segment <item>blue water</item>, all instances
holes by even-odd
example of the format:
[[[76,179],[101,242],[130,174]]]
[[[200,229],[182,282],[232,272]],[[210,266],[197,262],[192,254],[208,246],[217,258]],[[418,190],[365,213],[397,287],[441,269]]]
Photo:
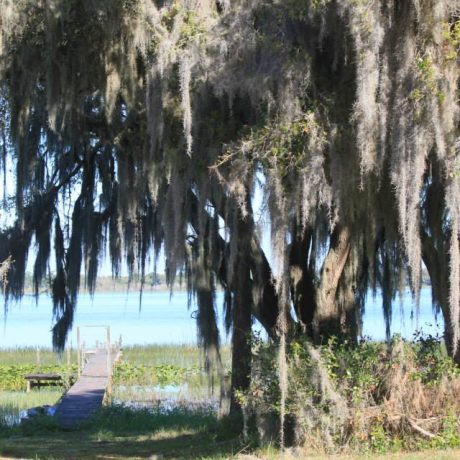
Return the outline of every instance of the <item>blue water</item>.
[[[187,310],[187,293],[177,291],[170,300],[169,292],[144,292],[142,306],[139,310],[139,295],[133,292],[128,294],[124,293],[96,293],[93,299],[88,295],[80,296],[73,329],[69,337],[72,344],[76,347],[76,326],[81,326],[81,337],[90,347],[96,340],[105,341],[105,329],[86,326],[111,326],[112,340],[117,340],[121,334],[123,345],[144,344],[161,344],[196,343],[196,332],[195,321],[191,316],[194,306]],[[33,346],[51,346],[52,306],[50,298],[46,296],[41,296],[37,305],[33,297],[25,296],[20,304],[10,306],[6,316],[4,310],[0,314],[0,347]],[[437,323],[431,308],[431,293],[429,288],[423,288],[421,296],[418,320],[409,294],[405,295],[400,308],[399,301],[395,302],[392,320],[392,332],[398,333],[407,338],[412,338],[414,331],[421,328],[426,333],[442,335],[443,327],[442,316],[438,317]],[[378,295],[376,298],[369,297],[366,306],[363,329],[363,335],[371,337],[377,341],[385,338],[385,328],[381,306],[381,300]],[[224,332],[222,312],[220,308],[218,313],[220,330]],[[217,302],[221,305],[222,295],[218,293]],[[223,341],[227,340],[226,335],[221,333]]]
[[[407,339],[412,339],[416,331],[426,334],[443,336],[444,327],[444,321],[441,313],[437,314],[433,311],[432,304],[431,287],[424,286],[421,291],[418,312],[411,295],[408,290],[402,298],[397,298],[392,306],[391,334],[398,334]],[[370,294],[367,299],[363,321],[363,328],[362,335],[367,336],[375,340],[385,340],[385,324],[382,309],[382,299],[380,295],[374,297]]]

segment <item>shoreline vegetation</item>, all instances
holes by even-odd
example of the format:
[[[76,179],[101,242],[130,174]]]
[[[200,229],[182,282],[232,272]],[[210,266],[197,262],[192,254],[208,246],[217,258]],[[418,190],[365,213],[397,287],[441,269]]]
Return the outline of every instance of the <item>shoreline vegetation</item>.
[[[424,460],[435,458],[450,460],[459,457],[460,443],[457,394],[460,387],[460,374],[438,339],[430,336],[420,338],[413,344],[395,336],[390,344],[363,342],[355,347],[333,341],[317,348],[294,342],[287,355],[291,392],[286,404],[286,437],[303,432],[301,440],[287,439],[288,449],[280,450],[278,445],[279,415],[275,344],[255,339],[252,357],[256,371],[249,392],[237,396],[244,408],[246,432],[242,436],[239,427],[242,420],[221,414],[217,407],[229,380],[212,373],[212,386],[207,378],[202,352],[196,345],[163,345],[131,346],[123,348],[123,358],[114,372],[112,401],[95,414],[91,421],[71,432],[60,430],[52,417],[36,416],[14,426],[4,420],[13,420],[21,409],[58,402],[60,391],[44,389],[25,393],[22,374],[25,369],[42,370],[53,366],[67,372],[75,372],[76,352],[57,354],[42,348],[38,363],[36,350],[32,348],[0,349],[0,452],[0,456],[28,458],[75,458],[141,458],[156,456],[163,458],[237,459],[328,458],[355,460],[367,458]],[[221,351],[224,376],[229,376],[231,365],[231,349],[224,346]],[[323,438],[324,432],[329,434],[329,444]]]
[[[171,289],[166,282],[166,278],[164,274],[146,275],[143,285],[139,276],[133,276],[131,279],[127,276],[121,276],[117,278],[110,276],[99,276],[96,281],[94,293],[123,292],[139,292],[142,288],[144,292],[166,292]],[[24,295],[33,295],[35,292],[32,275],[28,272],[25,279],[24,290]],[[39,294],[52,294],[49,280],[43,280],[39,287]],[[178,281],[173,284],[173,291],[186,291],[186,284]],[[81,294],[86,294],[90,292],[82,282]]]
[[[145,276],[143,285],[139,275],[134,275],[131,279],[127,276],[114,277],[112,276],[98,276],[95,283],[94,293],[123,292],[139,292],[142,288],[144,292],[166,292],[171,290],[166,281],[166,276],[163,274],[155,274],[152,273]],[[34,295],[33,277],[31,273],[27,273],[25,277],[24,290],[24,295]],[[44,279],[40,285],[39,290],[39,294],[51,294],[50,281]],[[172,290],[176,292],[186,291],[187,287],[185,281],[179,280],[173,284]],[[431,286],[429,275],[425,267],[423,267],[421,280],[423,286]],[[80,293],[84,294],[90,293],[83,282]],[[409,286],[408,281],[405,285]]]

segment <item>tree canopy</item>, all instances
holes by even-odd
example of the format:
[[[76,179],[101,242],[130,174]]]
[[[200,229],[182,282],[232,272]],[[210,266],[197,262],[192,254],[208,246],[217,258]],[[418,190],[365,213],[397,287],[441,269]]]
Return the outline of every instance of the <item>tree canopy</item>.
[[[216,287],[224,288],[227,325],[232,331],[234,389],[247,386],[250,344],[246,337],[256,317],[272,337],[281,340],[281,362],[286,336],[302,332],[315,341],[334,334],[356,340],[359,334],[365,299],[369,289],[382,289],[387,335],[390,331],[392,299],[409,284],[416,304],[421,286],[422,263],[430,274],[434,309],[443,312],[447,349],[460,363],[460,257],[459,100],[460,0],[284,0],[172,0],[0,0],[0,160],[4,178],[13,170],[16,187],[14,199],[3,199],[14,221],[0,231],[0,260],[10,260],[3,289],[7,299],[22,296],[29,248],[35,247],[34,279],[36,290],[45,277],[50,277],[54,307],[53,345],[62,348],[73,320],[82,274],[88,289],[93,290],[102,256],[108,251],[115,276],[123,259],[131,273],[145,274],[146,264],[164,250],[169,283],[182,273],[199,306],[197,324],[208,365],[219,362],[215,301]],[[261,222],[253,208],[255,190],[262,191],[264,220],[270,223],[274,265],[261,246]]]

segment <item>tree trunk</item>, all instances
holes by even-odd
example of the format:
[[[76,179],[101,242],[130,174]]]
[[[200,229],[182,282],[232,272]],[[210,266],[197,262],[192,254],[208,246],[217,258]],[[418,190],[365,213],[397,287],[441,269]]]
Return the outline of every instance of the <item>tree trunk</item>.
[[[447,248],[444,247],[437,249],[434,244],[433,239],[425,233],[422,238],[422,255],[424,263],[430,276],[433,302],[439,307],[442,313],[444,321],[444,339],[449,356],[453,358],[457,365],[460,365],[460,341],[454,342],[454,337],[453,326],[450,315],[449,298],[448,294],[450,289],[448,271],[449,264]]]
[[[249,281],[251,287],[253,299],[252,306],[252,313],[256,319],[260,322],[270,337],[274,338],[276,334],[276,327],[279,314],[279,303],[274,282],[273,274],[269,263],[254,230],[254,226],[252,215],[248,214],[245,222],[247,233],[244,238],[250,241],[250,249],[247,250],[246,255],[250,255],[249,263],[252,277]],[[221,237],[217,236],[216,246],[223,255],[222,259],[224,262],[216,271],[217,278],[222,286],[227,289],[229,285],[228,274],[228,268],[226,265],[226,256],[230,250],[230,244]],[[200,207],[197,197],[190,191],[188,197],[192,208],[191,219],[191,224],[197,234],[199,233],[198,214]],[[213,202],[214,205],[221,218],[225,217],[224,211]],[[292,326],[293,322],[292,317],[288,313],[287,324]],[[206,218],[210,220],[210,216],[205,213]],[[237,206],[236,202],[232,205]]]
[[[272,270],[255,234],[251,240],[251,255],[250,266],[252,277],[251,284],[254,303],[253,310],[253,315],[263,326],[271,338],[275,338],[278,318],[280,310],[278,295],[276,291]],[[293,320],[289,313],[286,322],[288,327],[293,324]]]
[[[355,344],[357,344],[359,335],[362,329],[362,312],[367,286],[363,278],[363,260],[354,261],[354,254],[350,253],[348,258],[338,285],[336,296],[336,307],[340,316],[340,335]]]
[[[244,217],[238,207],[235,211],[236,224],[233,235],[236,253],[233,266],[232,288],[233,296],[232,317],[233,321],[232,340],[232,367],[231,390],[230,414],[241,413],[241,406],[237,396],[239,392],[244,393],[249,389],[251,368],[251,319],[252,301],[250,268],[251,252],[252,221],[248,216]]]
[[[313,240],[312,230],[308,227],[302,232],[298,231],[297,225],[294,225],[293,236],[290,251],[291,283],[291,296],[295,312],[303,330],[311,337],[313,333],[312,324],[317,305],[316,298],[316,290],[309,260],[309,254]]]
[[[437,161],[430,161],[427,178],[427,188],[424,205],[422,209],[425,226],[422,230],[421,240],[422,244],[422,258],[430,277],[433,303],[440,308],[444,321],[444,338],[447,351],[457,364],[460,365],[460,342],[454,343],[454,328],[451,319],[449,301],[450,284],[449,279],[450,260],[449,253],[449,236],[446,237],[444,225],[445,221],[445,208],[440,204],[445,202],[445,193],[442,181],[442,169]]]
[[[329,251],[323,265],[321,281],[317,294],[317,308],[314,315],[313,322],[313,332],[315,342],[319,343],[322,339],[335,335],[340,335],[342,332],[342,315],[337,303],[337,294],[341,278],[349,256],[351,247],[351,233],[349,227],[337,224],[331,238]]]

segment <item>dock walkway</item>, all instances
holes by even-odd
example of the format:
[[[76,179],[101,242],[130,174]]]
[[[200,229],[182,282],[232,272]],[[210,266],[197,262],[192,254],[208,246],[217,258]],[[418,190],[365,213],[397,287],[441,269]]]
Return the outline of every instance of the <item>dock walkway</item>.
[[[118,357],[118,352],[112,354],[110,362],[111,364],[110,368],[108,367],[107,354],[107,350],[96,350],[95,354],[90,355],[89,359],[81,375],[75,383],[63,397],[57,408],[56,415],[59,424],[62,428],[69,429],[73,428],[77,426],[88,419],[94,411],[101,407],[104,398],[105,392],[110,380],[113,369],[113,365]]]

